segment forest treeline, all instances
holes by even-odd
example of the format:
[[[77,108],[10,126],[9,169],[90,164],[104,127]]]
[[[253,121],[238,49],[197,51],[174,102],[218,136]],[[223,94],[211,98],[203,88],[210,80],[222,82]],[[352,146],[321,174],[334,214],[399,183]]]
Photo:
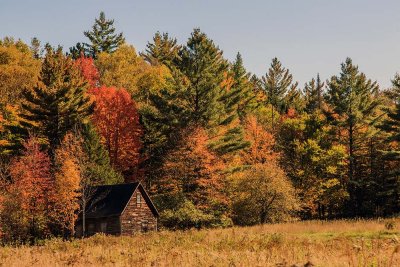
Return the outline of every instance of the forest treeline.
[[[138,53],[113,26],[113,20],[107,19],[102,11],[90,30],[84,32],[87,42],[78,43],[66,51],[60,46],[42,45],[35,37],[29,45],[8,36],[0,40],[0,234],[4,241],[31,241],[52,236],[68,236],[74,233],[75,222],[87,198],[87,188],[94,185],[141,181],[151,195],[161,214],[160,221],[163,227],[177,229],[239,225],[248,225],[297,219],[329,219],[336,218],[390,216],[399,212],[400,76],[394,75],[392,88],[384,90],[360,71],[357,65],[348,57],[333,76],[321,78],[318,74],[304,85],[299,85],[288,69],[275,57],[267,68],[264,76],[258,77],[248,72],[239,53],[233,63],[224,58],[222,50],[201,29],[194,29],[186,43],[181,44],[167,33],[156,33],[143,52]]]

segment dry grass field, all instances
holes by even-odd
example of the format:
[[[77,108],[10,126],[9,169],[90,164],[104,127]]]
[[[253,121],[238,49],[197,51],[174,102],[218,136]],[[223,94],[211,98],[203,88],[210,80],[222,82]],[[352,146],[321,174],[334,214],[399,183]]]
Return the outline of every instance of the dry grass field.
[[[178,232],[163,231],[138,235],[131,237],[112,237],[99,235],[82,240],[76,240],[65,242],[56,239],[48,241],[41,246],[0,247],[0,266],[134,266],[383,266],[400,266],[400,220],[362,220],[360,221],[334,221],[330,222],[318,221],[300,222],[250,227]]]

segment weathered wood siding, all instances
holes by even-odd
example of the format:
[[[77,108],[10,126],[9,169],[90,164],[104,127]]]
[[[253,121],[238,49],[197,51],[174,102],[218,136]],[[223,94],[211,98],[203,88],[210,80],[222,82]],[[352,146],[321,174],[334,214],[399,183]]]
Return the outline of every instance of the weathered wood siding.
[[[142,194],[139,189],[136,189],[129,202],[127,206],[121,216],[121,235],[130,235],[134,233],[141,232],[152,231],[157,230],[157,219],[154,215],[144,199]]]

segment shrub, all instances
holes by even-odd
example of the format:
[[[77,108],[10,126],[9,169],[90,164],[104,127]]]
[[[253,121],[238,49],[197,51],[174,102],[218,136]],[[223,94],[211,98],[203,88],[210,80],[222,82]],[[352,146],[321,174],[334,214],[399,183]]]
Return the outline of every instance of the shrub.
[[[233,202],[234,222],[240,225],[248,225],[286,221],[292,219],[294,211],[298,210],[299,204],[295,196],[294,188],[283,171],[275,163],[270,162],[256,165],[245,171],[238,177],[237,182],[234,187]]]
[[[183,230],[192,228],[196,228],[198,229],[206,227],[227,227],[232,225],[232,220],[225,216],[214,216],[216,215],[206,213],[195,207],[193,203],[188,200],[184,200],[176,209],[167,209],[160,213],[160,221],[163,227],[176,230]]]

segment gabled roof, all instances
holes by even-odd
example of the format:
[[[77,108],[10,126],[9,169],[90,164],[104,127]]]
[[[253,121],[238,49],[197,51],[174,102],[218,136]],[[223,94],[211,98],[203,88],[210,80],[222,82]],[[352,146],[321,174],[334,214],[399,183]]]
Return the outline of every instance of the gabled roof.
[[[138,189],[141,193],[147,204],[152,211],[154,216],[158,217],[158,212],[154,205],[147,194],[143,187],[138,181],[134,183],[121,184],[113,185],[107,185],[92,187],[88,190],[90,195],[90,198],[88,202],[86,214],[86,218],[96,218],[114,216],[120,216],[129,202],[134,192]]]

